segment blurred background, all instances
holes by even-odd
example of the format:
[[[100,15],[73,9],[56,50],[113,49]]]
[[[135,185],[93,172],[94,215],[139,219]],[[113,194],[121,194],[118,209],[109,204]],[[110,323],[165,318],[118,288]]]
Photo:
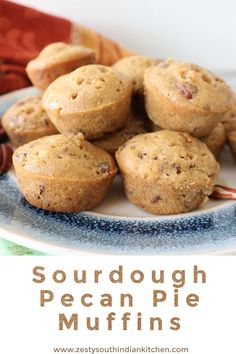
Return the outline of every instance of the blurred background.
[[[15,0],[15,2],[28,5],[72,20],[79,23],[90,27],[115,40],[128,49],[141,54],[164,58],[169,57],[191,61],[227,76],[236,70],[236,0],[230,0],[160,0]]]

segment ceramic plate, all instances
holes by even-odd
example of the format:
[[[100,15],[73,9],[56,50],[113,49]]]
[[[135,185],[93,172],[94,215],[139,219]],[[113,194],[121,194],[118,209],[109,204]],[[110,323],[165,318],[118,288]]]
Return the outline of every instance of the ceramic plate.
[[[52,254],[74,254],[83,253],[90,254],[94,253],[113,254],[150,254],[154,255],[175,254],[216,254],[236,251],[236,202],[228,201],[209,201],[197,211],[176,216],[154,216],[132,205],[125,197],[119,175],[115,180],[106,198],[103,203],[91,211],[77,214],[67,214],[48,212],[37,209],[28,204],[19,191],[14,172],[11,171],[7,174],[0,176],[0,236],[22,245]],[[229,151],[226,146],[221,158],[221,169],[217,183],[236,187],[236,167],[233,162]],[[0,115],[17,99],[37,93],[35,89],[28,88],[5,95],[0,98]]]

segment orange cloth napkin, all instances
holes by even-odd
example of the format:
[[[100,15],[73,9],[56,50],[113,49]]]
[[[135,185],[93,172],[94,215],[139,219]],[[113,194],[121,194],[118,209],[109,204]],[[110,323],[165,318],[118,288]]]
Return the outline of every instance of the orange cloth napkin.
[[[96,53],[97,62],[106,65],[110,65],[119,59],[124,56],[129,55],[129,52],[125,51],[116,43],[83,26],[75,24],[65,19],[50,15],[34,9],[30,8],[5,0],[0,0],[0,94],[25,87],[31,84],[26,74],[25,69],[27,62],[35,57],[43,47],[53,42],[62,41],[67,43],[80,44],[94,49]]]

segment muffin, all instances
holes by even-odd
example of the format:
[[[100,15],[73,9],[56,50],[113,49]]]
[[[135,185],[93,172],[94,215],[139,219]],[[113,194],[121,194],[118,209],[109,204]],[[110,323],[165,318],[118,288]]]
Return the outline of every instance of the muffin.
[[[117,169],[114,159],[107,153],[84,140],[83,136],[80,134],[75,137],[66,137],[60,134],[42,138],[18,148],[13,155],[13,162],[21,190],[27,201],[34,206],[40,208],[51,211],[60,212],[78,212],[91,209],[102,201],[117,171]]]
[[[148,58],[149,57],[140,56],[136,55],[138,56],[131,56],[123,58],[118,61],[114,64],[113,63],[113,68],[124,75],[132,82],[133,90],[133,94],[143,94],[144,90],[143,79],[144,81],[144,73],[146,69],[152,66],[154,66],[161,62],[161,60]]]
[[[214,157],[205,144],[192,137],[187,133],[182,133],[165,130],[137,136],[131,139],[122,146],[116,153],[116,157],[122,176],[127,197],[133,203],[154,214],[173,214],[184,213],[198,208],[203,201],[212,193],[214,185],[214,179],[218,171],[219,166]]]
[[[218,159],[226,141],[226,131],[225,127],[223,123],[218,123],[216,126],[207,137],[203,137],[202,136],[201,141],[205,143],[211,152],[212,152],[216,159]]]
[[[67,134],[74,134],[83,133],[86,139],[93,139],[101,137],[108,133],[113,132],[125,126],[127,122],[130,109],[131,91],[131,84],[115,72],[112,68],[99,65],[87,65],[57,79],[48,87],[43,96],[42,103],[50,118],[60,133]]]
[[[234,104],[223,116],[221,121],[224,125],[227,131],[229,129],[230,121],[236,117],[236,94],[234,94],[234,98],[235,98]]]
[[[236,94],[234,94],[235,101],[234,102],[234,106],[228,111],[227,111],[223,117],[222,122],[224,124],[226,131],[226,133],[227,141],[230,147],[234,160],[236,161]]]
[[[209,135],[210,133],[221,119],[223,114],[233,105],[233,97],[232,92],[226,83],[206,70],[196,65],[182,62],[176,62],[172,60],[168,60],[154,67],[148,68],[145,72],[144,76],[145,96],[145,105],[148,116],[154,123],[165,129],[167,129],[190,133],[193,137],[200,137]]]
[[[231,120],[230,126],[231,130],[229,132],[228,130],[227,137],[228,141],[233,157],[236,163],[236,118],[235,118]]]
[[[200,138],[201,141],[205,143],[211,152],[212,152],[216,159],[218,159],[223,148],[226,140],[226,131],[225,127],[223,123],[218,123],[214,129],[212,130],[208,136]],[[152,129],[150,129],[154,132],[162,130],[163,129],[153,123],[152,125]]]
[[[56,134],[57,130],[50,120],[47,114],[43,108],[42,108],[40,96],[34,96],[30,97],[27,97],[20,100],[15,103],[7,110],[3,116],[2,120],[2,124],[13,145],[17,147],[24,144],[36,139],[46,136]]]
[[[26,71],[30,79],[34,86],[41,90],[45,90],[49,85],[52,82],[57,78],[63,75],[71,72],[79,67],[89,64],[93,64],[95,61],[95,53],[92,49],[81,46],[76,45],[72,45],[61,42],[56,42],[49,45],[45,47],[35,59],[30,61],[26,67]]]
[[[147,123],[143,117],[139,117],[132,112],[129,117],[127,124],[124,128],[116,132],[109,134],[108,134],[102,138],[92,141],[93,144],[102,149],[106,151],[112,155],[114,155],[118,148],[131,138],[137,135],[142,134],[147,132],[148,125]]]
[[[230,121],[228,124],[227,137],[228,143],[230,147],[233,157],[236,163],[236,113],[235,115]]]

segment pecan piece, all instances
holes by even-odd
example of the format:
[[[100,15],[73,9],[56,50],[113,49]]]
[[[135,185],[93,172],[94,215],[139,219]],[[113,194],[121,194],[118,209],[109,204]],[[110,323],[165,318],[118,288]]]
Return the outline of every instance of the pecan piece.
[[[99,165],[99,172],[103,174],[108,173],[112,172],[111,171],[111,168],[109,164],[105,162],[100,164]]]
[[[174,164],[173,162],[172,167],[176,169],[176,173],[179,174],[183,171],[182,170],[180,166],[175,163]]]
[[[182,92],[186,99],[188,99],[188,100],[193,98],[191,91],[187,88],[187,86],[183,84],[179,84],[178,87],[181,92]]]
[[[42,185],[40,185],[39,188],[39,194],[42,195],[45,191],[45,187]]]
[[[147,155],[147,153],[141,152],[140,152],[137,154],[138,158],[143,159],[143,157]]]
[[[214,189],[213,193],[210,196],[210,198],[215,199],[219,199],[236,200],[236,189],[234,188],[229,187],[221,185],[216,185],[215,184]]]
[[[161,199],[161,197],[160,196],[156,194],[157,195],[154,195],[151,202],[154,203],[158,203]]]

